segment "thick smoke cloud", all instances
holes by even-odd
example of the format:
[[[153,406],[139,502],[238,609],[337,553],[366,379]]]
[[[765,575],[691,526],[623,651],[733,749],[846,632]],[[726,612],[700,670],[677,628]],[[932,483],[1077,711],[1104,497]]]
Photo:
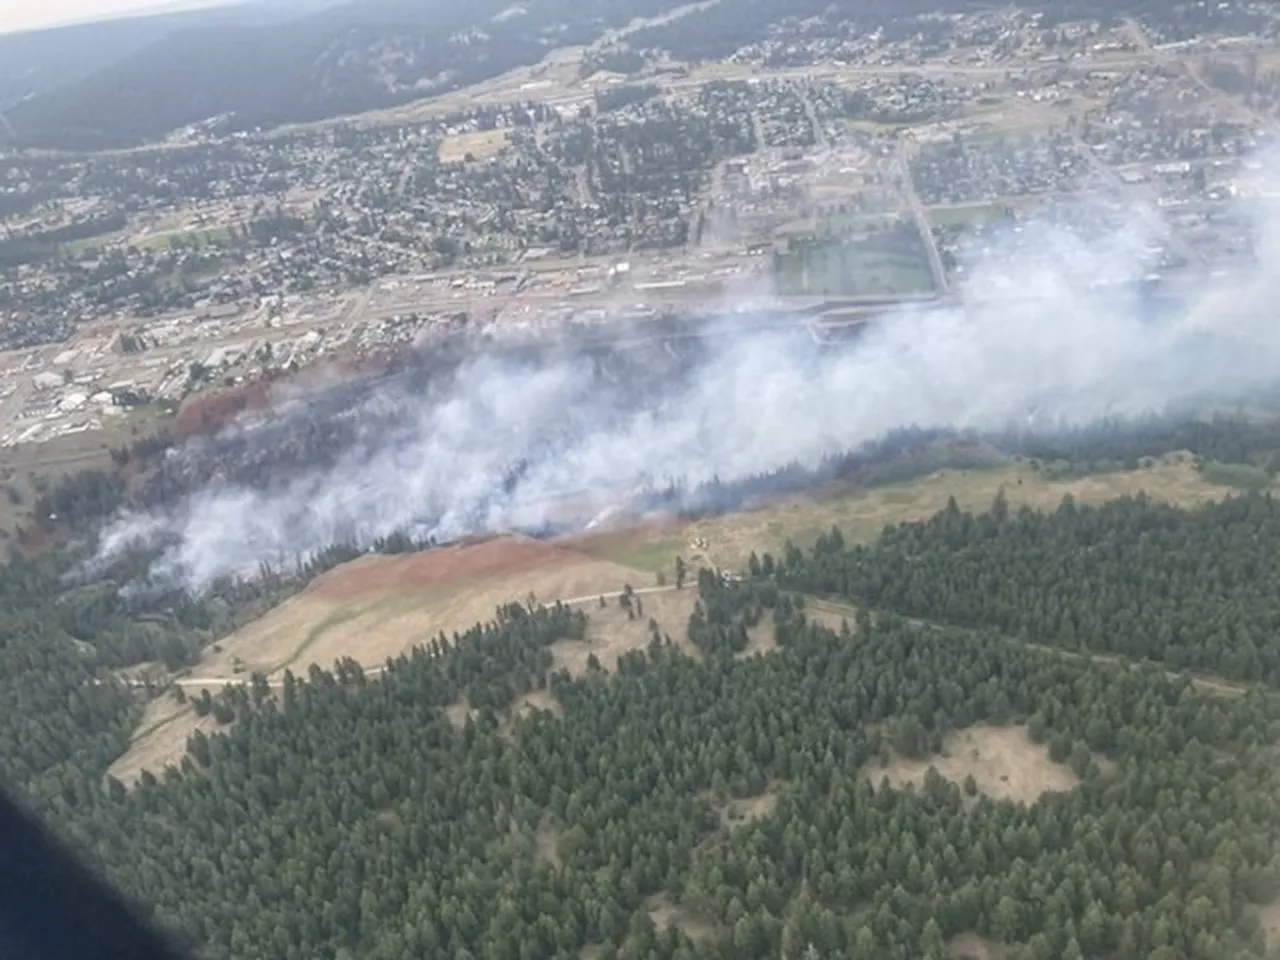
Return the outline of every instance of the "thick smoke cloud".
[[[393,415],[334,461],[263,487],[212,485],[155,514],[123,516],[103,534],[99,559],[105,563],[132,542],[164,546],[152,574],[198,591],[222,575],[252,575],[262,563],[284,564],[338,542],[365,544],[398,531],[444,541],[466,534],[538,527],[557,519],[581,526],[646,490],[677,480],[690,488],[716,477],[728,482],[795,463],[811,465],[903,426],[1051,430],[1107,417],[1146,415],[1200,400],[1242,399],[1276,382],[1280,349],[1270,331],[1280,286],[1280,223],[1261,222],[1257,268],[1246,277],[1203,281],[1172,316],[1153,318],[1133,288],[1112,282],[1143,276],[1147,246],[1158,227],[1142,210],[1111,211],[1118,225],[1101,235],[1082,235],[1046,219],[1006,234],[969,256],[960,293],[967,307],[902,309],[842,349],[821,351],[802,329],[719,335],[696,371],[677,385],[657,384],[645,403],[602,387],[582,354],[537,365],[489,354],[468,361],[439,396],[429,400],[390,388],[365,402]]]

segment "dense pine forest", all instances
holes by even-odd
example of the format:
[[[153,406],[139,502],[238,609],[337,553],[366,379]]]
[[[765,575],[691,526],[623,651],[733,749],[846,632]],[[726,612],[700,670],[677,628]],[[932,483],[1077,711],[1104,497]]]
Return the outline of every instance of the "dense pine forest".
[[[1249,492],[1189,511],[1134,497],[1091,508],[1069,501],[1045,515],[996,503],[978,516],[951,506],[929,520],[891,527],[872,543],[853,543],[832,529],[811,547],[755,556],[740,582],[701,571],[695,611],[679,637],[650,621],[650,645],[577,677],[555,668],[554,644],[584,637],[593,609],[511,604],[465,634],[439,638],[369,678],[350,660],[271,687],[259,676],[212,705],[232,725],[193,737],[181,766],[126,787],[104,775],[139,720],[142,695],[113,678],[118,667],[167,655],[175,664],[351,552],[339,547],[296,576],[220,585],[208,596],[140,596],[119,590],[146,561],[96,580],[76,577],[77,545],[12,561],[0,575],[0,776],[195,955],[214,959],[443,957],[458,960],[772,958],[944,958],[958,936],[982,936],[1008,959],[1267,957],[1266,912],[1280,897],[1280,640],[1280,506],[1267,493]],[[963,731],[1015,728],[1063,774],[1056,788],[1021,801],[933,771],[910,788],[892,774],[904,762],[946,759]],[[1108,430],[1043,445],[1034,455],[1085,467],[1178,449],[1269,473],[1271,429],[1222,422],[1142,439]],[[115,506],[114,488],[82,479],[58,501],[81,523]],[[760,630],[776,639],[776,650],[748,653]],[[461,724],[447,709],[465,700],[474,714]]]
[[[1280,707],[1267,693],[1217,697],[1156,669],[1131,670],[1010,644],[1003,635],[915,625],[891,615],[861,616],[839,633],[808,620],[801,604],[769,583],[723,586],[704,576],[702,605],[689,630],[703,656],[695,660],[656,635],[649,649],[624,658],[615,677],[547,675],[550,643],[581,632],[583,613],[509,607],[488,627],[397,662],[375,681],[350,663],[286,685],[277,703],[261,685],[241,699],[239,724],[226,735],[195,738],[184,771],[91,798],[74,813],[77,832],[123,885],[213,957],[574,957],[585,945],[621,957],[942,957],[947,938],[974,931],[1034,956],[1204,957],[1265,955],[1256,907],[1280,893],[1280,792],[1272,758]],[[1075,791],[1047,794],[1031,806],[965,798],[963,787],[932,777],[918,790],[873,789],[875,765],[889,752],[926,756],[953,728],[1023,722],[1082,778]],[[495,706],[546,681],[564,713],[537,713],[502,735]],[[772,789],[781,797],[773,815],[749,825],[721,827],[717,806]],[[734,637],[762,615],[775,623],[780,651],[739,660]],[[657,930],[649,908],[661,901],[700,921],[696,940],[676,924]],[[476,719],[457,730],[443,711],[463,693],[486,705]],[[555,825],[555,851],[540,853],[537,835],[546,821]]]
[[[855,598],[873,607],[960,625],[990,627],[1026,640],[1142,660],[1158,660],[1176,668],[1209,672],[1230,679],[1280,686],[1280,592],[1280,561],[1273,547],[1280,542],[1280,502],[1255,494],[1188,511],[1138,498],[1118,500],[1097,508],[1078,507],[1070,498],[1049,516],[1024,509],[1013,514],[1001,499],[981,518],[962,513],[953,504],[927,522],[890,528],[875,544],[845,547],[838,531],[822,538],[808,557],[792,549],[777,570],[783,585]]]

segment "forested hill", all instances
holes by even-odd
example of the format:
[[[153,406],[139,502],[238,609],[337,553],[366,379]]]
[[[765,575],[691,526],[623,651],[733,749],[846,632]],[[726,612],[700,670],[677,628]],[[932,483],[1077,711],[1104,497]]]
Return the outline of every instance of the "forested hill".
[[[360,112],[471,84],[518,66],[537,63],[551,48],[593,41],[604,29],[678,6],[677,0],[600,0],[573,4],[562,0],[531,0],[516,6],[519,16],[498,17],[513,6],[508,0],[477,0],[467,3],[400,0],[350,0],[319,12],[272,24],[214,23],[171,32],[140,50],[75,82],[35,97],[14,108],[8,116],[20,145],[80,148],[114,148],[156,138],[179,127],[228,114],[224,129],[249,129]]]
[[[349,663],[286,683],[277,700],[261,683],[232,696],[237,723],[228,734],[194,737],[183,771],[80,798],[70,821],[112,875],[205,956],[236,959],[334,957],[625,958],[629,960],[799,960],[810,957],[943,959],[952,938],[980,936],[1006,946],[1009,958],[1262,958],[1267,952],[1259,912],[1280,890],[1280,777],[1272,761],[1280,703],[1269,695],[1219,696],[1197,691],[1186,678],[1038,650],[996,634],[917,626],[893,617],[860,614],[838,632],[809,619],[804,603],[767,580],[726,585],[706,574],[688,633],[695,657],[655,630],[648,649],[626,654],[611,677],[592,667],[575,678],[554,667],[553,647],[583,635],[583,612],[510,606],[492,624],[394,663],[375,681]],[[957,733],[1022,729],[1060,768],[1055,789],[1030,802],[981,796],[973,776],[954,784],[933,773],[915,789],[893,788],[879,771],[934,754]],[[743,640],[764,625],[774,632],[779,649],[743,659]],[[445,710],[457,702],[481,705],[475,718],[458,728]],[[512,724],[508,712],[534,693],[544,706]]]
[[[996,629],[1009,636],[1083,652],[1118,655],[1136,662],[1157,661],[1172,667],[1280,689],[1280,531],[1280,502],[1265,495],[1243,497],[1189,511],[1135,497],[1096,507],[1079,506],[1068,498],[1056,512],[1011,511],[1002,499],[980,518],[962,512],[953,504],[928,521],[891,527],[874,544],[845,545],[839,537],[823,536],[810,556],[793,549],[771,571],[784,586],[856,599],[871,607],[956,625]]]
[[[812,547],[754,556],[739,583],[702,570],[696,584],[673,587],[684,623],[648,621],[639,595],[575,607],[512,602],[466,633],[431,639],[372,678],[351,660],[270,686],[262,676],[192,708],[213,713],[218,729],[193,736],[181,765],[128,787],[103,774],[137,728],[144,700],[177,698],[176,691],[128,689],[118,668],[162,657],[174,664],[298,586],[268,577],[198,597],[127,598],[117,588],[146,567],[142,557],[98,583],[66,578],[70,555],[50,552],[0,569],[0,774],[196,956],[220,960],[404,959],[578,960],[944,960],[958,942],[998,951],[1003,960],[1262,960],[1277,953],[1267,934],[1280,902],[1280,503],[1260,492],[1187,510],[1134,497],[1091,508],[1069,501],[1045,515],[1013,510],[1000,498],[980,515],[950,508],[859,545],[830,529]],[[1222,454],[1236,449],[1262,477],[1273,453],[1269,428],[1222,423],[1168,434]],[[112,478],[86,476],[51,494],[82,535],[127,494]],[[1096,448],[1073,436],[1042,450],[1096,464],[1152,448],[1102,431]],[[622,611],[641,636],[625,653],[592,629]],[[302,575],[355,555],[338,549]]]
[[[130,17],[0,35],[0,109],[4,109],[28,97],[41,95],[77,82],[117,62],[123,61],[178,32],[222,25],[261,26],[293,18],[324,5],[327,0],[260,0],[201,9]]]
[[[281,21],[281,16],[202,16],[139,22],[129,30],[103,25],[74,34],[57,31],[0,41],[0,65],[6,49],[21,41],[13,73],[0,66],[0,108],[24,93],[35,93],[8,114],[18,146],[81,149],[121,147],[155,139],[183,126],[221,117],[219,129],[227,132],[346,115],[457,89],[540,60],[552,49],[592,43],[607,30],[684,7],[687,0],[475,0],[463,3],[434,0],[348,0],[323,10]],[[767,37],[772,24],[786,17],[853,19],[869,31],[901,21],[913,33],[917,16],[989,5],[976,0],[722,0],[718,4],[634,35],[631,49],[660,48],[680,59],[719,58]],[[1120,5],[1099,0],[1046,0],[1037,5],[1062,18],[1109,16],[1148,7],[1176,7],[1176,0],[1128,0]],[[318,0],[276,0],[286,4],[316,7]]]

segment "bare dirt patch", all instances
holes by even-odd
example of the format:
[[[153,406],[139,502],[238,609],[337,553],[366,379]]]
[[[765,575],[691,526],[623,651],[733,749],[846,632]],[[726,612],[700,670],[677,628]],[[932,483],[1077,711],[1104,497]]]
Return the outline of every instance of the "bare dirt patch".
[[[672,926],[676,927],[693,941],[700,942],[709,938],[715,933],[714,925],[695,914],[684,906],[672,903],[666,895],[660,894],[649,898],[647,902],[648,913],[658,931],[661,932]]]
[[[204,433],[216,432],[245,411],[267,409],[271,400],[271,386],[268,382],[259,380],[236,387],[196,394],[184,400],[178,412],[175,423],[178,434],[183,437]]]
[[[947,945],[948,953],[957,960],[1000,960],[1004,953],[1003,949],[998,943],[973,933],[957,935]]]
[[[188,739],[197,729],[209,734],[226,729],[230,726],[219,726],[212,716],[198,717],[189,703],[179,704],[170,695],[166,694],[149,702],[127,751],[108,767],[107,774],[127,786],[132,786],[146,769],[156,776],[167,766],[179,764],[186,753]]]
[[[760,794],[744,798],[734,798],[716,808],[723,827],[728,828],[748,825],[767,818],[777,809],[780,787],[774,783]]]
[[[518,697],[510,709],[512,719],[519,719],[540,711],[544,711],[557,716],[563,716],[563,707],[552,692],[548,689],[531,691]]]
[[[1260,921],[1268,948],[1272,948],[1280,943],[1280,898],[1277,899],[1259,909]]]
[[[1118,771],[1118,764],[1112,759],[1104,755],[1094,753],[1093,760],[1099,771],[1103,776],[1108,777],[1112,776]]]
[[[558,851],[559,833],[554,819],[550,813],[544,813],[535,832],[535,855],[537,860],[542,863],[558,867],[561,863]]]
[[[310,592],[326,599],[348,601],[393,591],[407,591],[509,576],[536,569],[545,569],[584,562],[583,555],[548,542],[518,538],[496,538],[437,548],[418,553],[391,556],[370,555],[343,565],[319,578]]]
[[[908,785],[921,786],[929,769],[933,768],[945,778],[961,786],[971,774],[980,793],[994,798],[1029,804],[1046,792],[1066,792],[1076,787],[1079,781],[1068,766],[1050,761],[1047,746],[1034,744],[1023,726],[975,726],[948,735],[944,743],[944,754],[924,760],[893,759],[886,768],[874,761],[863,770],[864,774],[877,786],[885,777],[893,787],[902,788]]]
[[[539,712],[546,712],[558,717],[563,716],[564,711],[563,706],[549,689],[531,691],[518,697],[505,712],[497,734],[508,741],[513,738],[516,725],[522,720],[530,717]]]
[[[468,720],[473,720],[478,715],[478,711],[471,707],[465,698],[445,708],[444,712],[446,717],[456,729],[464,729]]]
[[[697,601],[697,589],[687,586],[683,589],[637,595],[633,601],[641,612],[632,619],[622,607],[618,598],[607,599],[605,608],[590,602],[584,605],[589,618],[586,635],[583,640],[566,640],[555,643],[551,649],[557,669],[565,669],[575,678],[587,673],[590,658],[594,656],[603,671],[615,671],[619,659],[628,652],[643,649],[649,644],[652,634],[650,619],[656,622],[660,631],[670,636],[673,642],[692,654],[694,649],[687,641],[688,622]]]
[[[766,619],[748,629],[748,646],[738,654],[739,658],[748,658],[752,656],[770,654],[778,648],[776,626],[771,619]]]
[[[469,155],[471,160],[481,160],[497,155],[507,144],[508,138],[506,129],[460,133],[447,136],[439,143],[438,158],[442,163],[461,162],[467,160]]]

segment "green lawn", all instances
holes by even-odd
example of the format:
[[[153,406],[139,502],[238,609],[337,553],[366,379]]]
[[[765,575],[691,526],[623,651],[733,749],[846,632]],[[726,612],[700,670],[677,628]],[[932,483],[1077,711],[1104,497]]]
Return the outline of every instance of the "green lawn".
[[[778,262],[777,285],[779,294],[806,296],[865,296],[927,293],[934,290],[932,275],[923,249],[919,253],[886,248],[878,249],[871,243],[838,241],[781,255]]]
[[[132,424],[141,424],[156,423],[167,419],[173,416],[172,412],[159,403],[153,402],[137,405],[128,409],[125,415],[126,420]]]
[[[121,242],[126,238],[126,234],[120,231],[116,231],[84,238],[62,244],[62,250],[69,258],[80,259],[85,257],[92,252]]]
[[[137,239],[134,244],[140,249],[163,250],[182,245],[191,246],[208,246],[225,244],[231,240],[231,230],[227,225],[187,230],[168,231]]]
[[[865,231],[887,227],[899,221],[901,217],[897,212],[887,211],[874,212],[852,213],[833,213],[822,217],[819,222],[819,232],[828,232],[835,234],[857,231]]]
[[[970,225],[997,222],[1005,218],[1007,213],[1007,206],[1002,203],[981,203],[958,206],[938,207],[929,209],[927,213],[930,224],[935,227],[965,227]]]

